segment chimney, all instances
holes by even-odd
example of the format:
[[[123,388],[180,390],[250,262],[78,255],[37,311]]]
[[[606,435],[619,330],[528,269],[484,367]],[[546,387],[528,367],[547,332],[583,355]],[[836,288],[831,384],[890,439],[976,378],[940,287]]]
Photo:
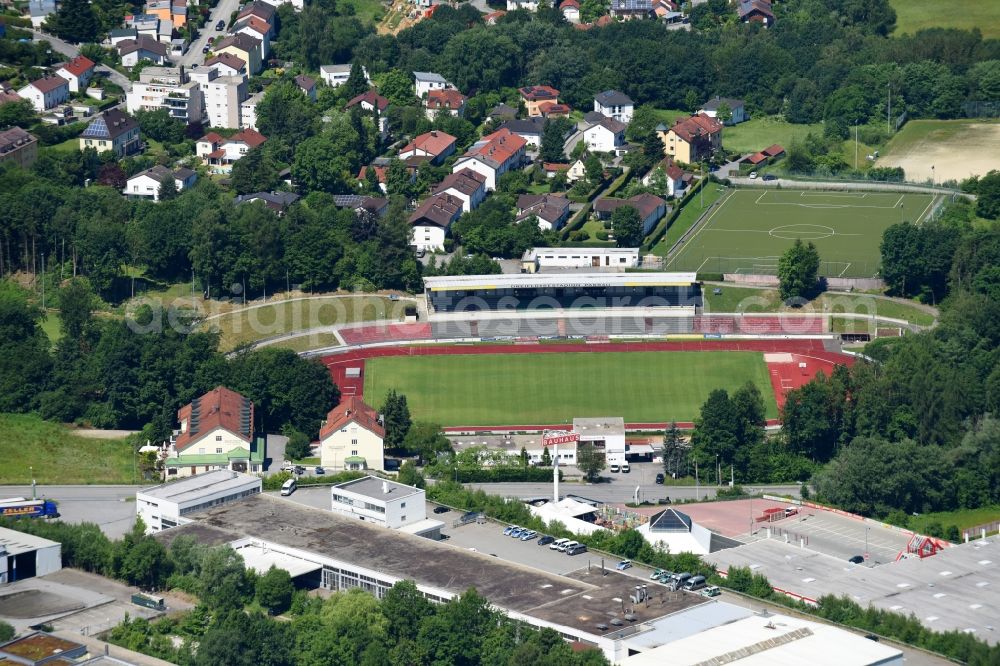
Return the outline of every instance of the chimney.
[[[390,490],[388,483],[384,481],[383,480],[382,487],[383,494],[389,494]]]

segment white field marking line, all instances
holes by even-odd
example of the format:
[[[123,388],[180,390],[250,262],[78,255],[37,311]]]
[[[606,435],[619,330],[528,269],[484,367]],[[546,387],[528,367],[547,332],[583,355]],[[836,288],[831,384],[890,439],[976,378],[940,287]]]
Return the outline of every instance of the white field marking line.
[[[760,196],[755,200],[755,204],[760,204],[762,199],[766,196],[767,192],[767,190],[763,191]]]
[[[904,198],[905,195],[900,195],[900,197],[893,206],[893,208],[897,208],[903,202]]]
[[[672,259],[668,266],[674,265],[685,253],[692,245],[694,241],[710,224],[712,220],[718,212],[728,204],[729,200],[736,194],[735,190],[727,196],[705,220],[702,225],[688,241],[678,254]]]
[[[782,227],[776,227],[768,230],[744,229],[725,229],[715,228],[707,230],[709,231],[720,231],[734,233],[738,232],[743,233],[763,233],[772,235],[775,230],[782,230]],[[826,235],[822,238],[828,238],[834,236],[862,236],[867,234],[857,233],[846,233],[838,232],[834,229],[832,233]],[[813,225],[806,223],[798,223],[800,224],[784,225],[787,226],[826,226],[824,225]],[[809,233],[807,230],[800,233]],[[814,239],[818,241],[823,239]]]
[[[848,540],[862,542],[864,541],[864,526],[848,528],[846,525],[840,525],[834,522],[820,522],[820,524],[814,523],[807,528],[819,533],[831,533],[843,539]],[[898,543],[888,540],[887,535],[874,532],[869,532],[868,538],[870,547],[879,547],[889,550],[898,550]],[[905,540],[899,540],[905,545]],[[813,516],[814,521],[818,516]],[[861,530],[859,534],[858,529]]]
[[[849,209],[854,208],[883,209],[888,210],[894,208],[893,206],[875,205],[847,204],[802,203],[790,202],[762,202],[758,205],[794,206],[799,207],[817,209]]]
[[[843,270],[838,275],[838,277],[843,277],[844,275],[850,267],[852,262],[848,262]]]
[[[776,256],[752,257],[740,257],[718,256],[710,256],[705,258],[699,267],[696,272],[700,271],[705,264],[712,260],[737,261],[746,261],[755,262],[761,260],[771,260],[776,261],[780,258]],[[770,264],[762,264],[752,263],[752,266],[767,266]],[[735,272],[740,273],[739,269]],[[775,263],[773,267],[778,266]]]
[[[931,207],[936,199],[936,196],[932,196],[931,200],[920,215],[914,222],[919,222],[925,216],[927,212]]]
[[[866,198],[869,193],[851,193],[849,192],[845,193],[826,191],[813,192],[805,190],[800,192],[800,197],[821,197],[844,198]]]

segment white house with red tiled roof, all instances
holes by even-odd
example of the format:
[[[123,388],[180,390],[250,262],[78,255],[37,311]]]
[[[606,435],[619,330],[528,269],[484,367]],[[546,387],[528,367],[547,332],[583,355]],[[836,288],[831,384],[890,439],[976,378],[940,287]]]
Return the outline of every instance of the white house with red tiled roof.
[[[463,156],[458,159],[453,167],[453,173],[467,168],[482,174],[486,179],[486,189],[490,191],[495,190],[499,179],[505,173],[524,164],[527,140],[507,129],[503,128],[475,142]]]
[[[244,129],[226,139],[213,132],[202,137],[196,144],[196,154],[202,158],[204,164],[215,173],[230,173],[232,165],[252,149],[261,145],[266,141],[266,137],[252,129]]]
[[[408,220],[412,227],[411,244],[418,250],[432,251],[444,249],[444,241],[450,234],[450,227],[462,214],[465,201],[447,191],[442,191],[425,199]]]
[[[263,460],[263,443],[254,440],[254,405],[249,399],[223,386],[219,386],[182,407],[177,414],[179,425],[168,449],[165,464],[168,477],[187,476],[216,469],[230,469],[243,472],[262,472]]]
[[[429,157],[432,163],[439,164],[456,151],[456,137],[441,131],[433,130],[416,137],[399,151],[398,157],[403,160],[416,157]]]
[[[68,100],[69,96],[69,82],[60,76],[55,76],[39,79],[30,83],[16,92],[21,98],[29,100],[36,111],[40,113],[56,106]]]
[[[580,22],[580,3],[576,0],[563,0],[559,3],[558,7],[567,22],[577,24]]]
[[[67,80],[69,84],[69,90],[72,92],[81,92],[86,91],[88,85],[95,71],[96,65],[94,62],[84,56],[80,55],[62,65],[56,72],[57,75]]]
[[[372,469],[377,470],[384,470],[384,452],[383,441],[386,433],[377,412],[356,396],[345,396],[343,401],[329,412],[323,425],[320,430],[320,463],[324,468],[335,471]]]
[[[424,104],[427,118],[432,120],[439,115],[442,114],[460,117],[464,116],[465,106],[467,97],[456,90],[450,89],[444,89],[442,90],[433,90],[429,92],[424,100]]]
[[[384,141],[389,133],[389,126],[387,112],[389,105],[389,100],[383,96],[379,95],[375,89],[369,89],[369,90],[355,97],[348,101],[346,108],[350,109],[354,106],[358,105],[365,111],[375,114],[381,137]]]

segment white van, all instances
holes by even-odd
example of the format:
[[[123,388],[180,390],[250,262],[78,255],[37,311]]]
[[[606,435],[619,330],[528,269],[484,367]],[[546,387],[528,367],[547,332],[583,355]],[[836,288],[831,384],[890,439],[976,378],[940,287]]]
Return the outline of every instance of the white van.
[[[286,480],[282,486],[280,494],[283,496],[287,496],[292,494],[296,489],[297,486],[295,478],[291,478]]]
[[[692,577],[685,582],[682,588],[687,591],[695,591],[705,587],[706,585],[706,580],[704,576],[697,575]]]
[[[550,544],[549,548],[553,550],[564,550],[565,545],[571,541],[567,538],[560,538]]]
[[[557,550],[561,552],[566,552],[576,546],[581,545],[575,541],[568,541],[568,542],[560,546]]]

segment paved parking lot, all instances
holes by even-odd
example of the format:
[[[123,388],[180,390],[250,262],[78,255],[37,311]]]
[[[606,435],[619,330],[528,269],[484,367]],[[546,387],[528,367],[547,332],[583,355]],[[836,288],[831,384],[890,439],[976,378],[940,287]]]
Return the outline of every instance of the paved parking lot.
[[[844,561],[856,555],[869,554],[866,564],[873,566],[895,561],[898,554],[905,548],[911,536],[879,524],[860,520],[821,510],[806,509],[799,515],[773,523],[772,537],[782,540],[788,535],[788,542],[797,544],[800,537],[807,537],[807,548]],[[762,536],[763,530],[758,530],[758,536]]]

